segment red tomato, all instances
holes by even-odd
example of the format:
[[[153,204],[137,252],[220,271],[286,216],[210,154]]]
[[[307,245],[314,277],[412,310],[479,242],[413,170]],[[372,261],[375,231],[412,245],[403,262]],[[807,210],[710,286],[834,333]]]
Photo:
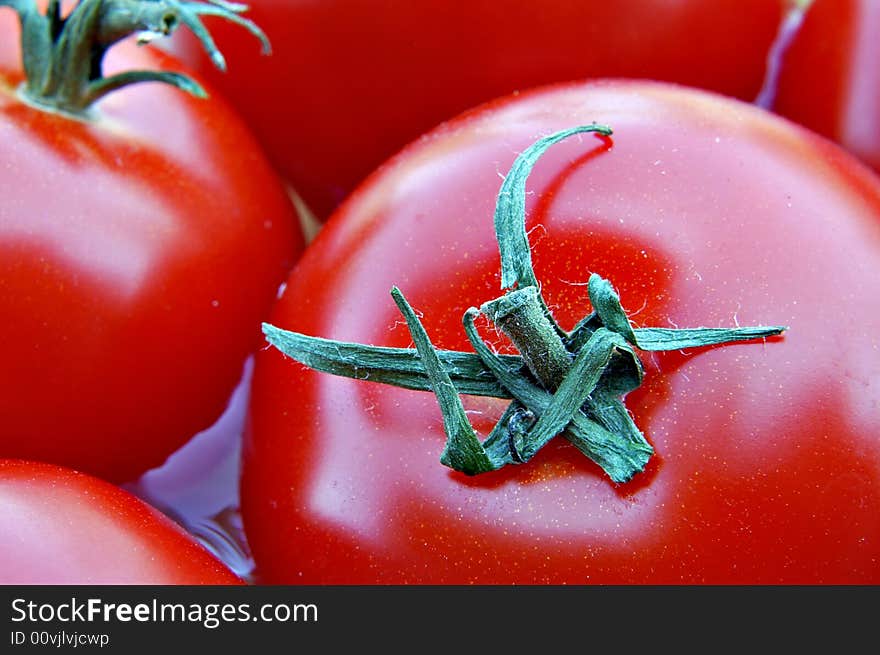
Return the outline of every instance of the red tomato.
[[[567,442],[557,437],[528,463],[467,478],[438,463],[445,437],[434,395],[316,373],[267,348],[257,355],[242,480],[242,516],[261,581],[276,583],[880,583],[880,305],[880,183],[836,145],[752,106],[693,90],[647,82],[609,81],[538,89],[468,112],[416,141],[369,178],[326,224],[291,276],[269,322],[304,334],[367,344],[408,347],[412,339],[388,293],[397,284],[421,316],[435,347],[471,351],[460,326],[463,312],[499,295],[499,257],[491,218],[500,183],[517,154],[540,137],[595,120],[612,126],[613,138],[574,137],[549,149],[528,180],[527,215],[536,273],[544,298],[567,330],[589,310],[586,282],[593,271],[611,281],[637,326],[675,327],[781,324],[790,328],[780,340],[645,355],[646,383],[627,397],[627,405],[656,451],[644,472],[617,486]],[[506,403],[465,396],[465,408],[484,437]]]
[[[55,465],[14,460],[0,460],[0,576],[0,584],[243,584],[241,580],[183,529],[159,511],[125,491],[105,481]]]
[[[293,208],[283,186],[245,126],[220,99],[202,100],[161,84],[145,84],[118,91],[97,104],[90,118],[76,120],[24,104],[14,90],[21,80],[14,13],[0,12],[0,181],[0,341],[0,456],[51,461],[122,483],[163,462],[170,453],[218,417],[241,376],[245,359],[260,342],[259,324],[303,245]],[[133,69],[181,69],[165,56],[125,42],[109,54],[106,72]]]
[[[321,220],[375,167],[411,140],[442,121],[483,101],[540,84],[600,76],[642,77],[679,82],[752,100],[761,88],[766,58],[788,0],[620,0],[610,4],[601,0],[517,0],[500,3],[495,0],[421,0],[417,2],[376,3],[359,0],[253,0],[248,15],[264,28],[273,46],[272,57],[261,57],[259,44],[248,34],[232,25],[211,25],[221,49],[230,55],[228,72],[219,74],[184,31],[170,42],[176,53],[205,72],[218,89],[225,93],[254,129],[275,164]]]
[[[785,53],[773,105],[773,110],[839,142],[876,170],[880,171],[880,34],[880,4],[873,0],[814,0]]]

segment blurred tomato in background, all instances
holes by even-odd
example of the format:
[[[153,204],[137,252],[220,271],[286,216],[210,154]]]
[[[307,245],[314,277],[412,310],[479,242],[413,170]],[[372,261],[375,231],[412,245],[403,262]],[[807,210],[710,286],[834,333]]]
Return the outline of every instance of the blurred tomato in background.
[[[249,15],[264,29],[272,43],[273,55],[261,58],[259,44],[248,34],[232,25],[209,23],[219,46],[228,56],[228,72],[217,72],[190,34],[181,31],[166,44],[187,63],[206,75],[250,123],[277,168],[318,218],[323,220],[377,165],[430,128],[479,103],[536,85],[595,77],[638,77],[682,83],[752,101],[762,86],[768,53],[790,1],[784,0],[621,0],[611,3],[600,0],[421,0],[417,2],[388,2],[369,0],[252,0]]]

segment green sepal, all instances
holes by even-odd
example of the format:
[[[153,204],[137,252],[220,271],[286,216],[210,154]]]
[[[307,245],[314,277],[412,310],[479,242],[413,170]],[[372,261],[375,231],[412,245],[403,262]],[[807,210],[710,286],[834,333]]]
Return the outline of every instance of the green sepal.
[[[440,460],[444,465],[469,475],[473,475],[498,469],[507,462],[493,462],[480,442],[469,421],[456,389],[439,359],[422,324],[409,304],[398,288],[394,287],[390,293],[405,319],[441,410],[447,442]]]
[[[226,67],[225,59],[217,47],[210,33],[200,20],[200,16],[213,16],[222,18],[243,28],[250,33],[260,42],[262,55],[269,55],[272,51],[271,43],[265,33],[252,21],[241,16],[248,8],[246,4],[231,3],[220,0],[207,0],[207,2],[180,2],[176,0],[172,0],[174,6],[178,8],[180,19],[200,42],[203,48],[209,55],[214,65],[220,70],[225,71]]]
[[[529,438],[521,453],[522,460],[527,461],[552,438],[563,431],[574,415],[587,401],[599,382],[615,350],[628,348],[619,336],[604,328],[599,328],[577,354],[569,371],[551,398],[550,402],[529,434]]]
[[[505,178],[498,193],[494,215],[494,226],[501,259],[501,290],[533,286],[539,289],[540,285],[534,272],[525,221],[526,184],[529,175],[540,157],[553,145],[572,136],[587,133],[594,133],[608,137],[613,133],[610,127],[594,123],[564,130],[540,139],[518,155]],[[542,309],[560,338],[566,338],[566,334],[558,324],[539,293]]]
[[[197,97],[206,98],[208,94],[201,85],[191,78],[183,74],[169,71],[147,71],[128,71],[107,77],[103,77],[89,84],[83,98],[86,105],[90,105],[112,92],[135,83],[154,82],[164,83],[175,87]]]
[[[567,346],[573,350],[578,349],[592,334],[598,326],[603,326],[620,334],[631,344],[644,351],[666,351],[705,347],[766,338],[781,335],[787,328],[783,326],[754,326],[730,328],[633,328],[622,307],[619,296],[610,283],[594,272],[589,278],[588,291],[590,299],[595,311],[579,323],[568,337]]]
[[[601,324],[606,328],[619,334],[630,343],[635,345],[636,338],[631,325],[622,307],[618,296],[609,282],[593,272],[588,279],[588,292],[590,300]]]
[[[646,351],[661,351],[678,350],[728,344],[766,338],[780,335],[788,329],[784,326],[751,326],[734,328],[704,328],[681,329],[653,328],[639,328],[634,330],[636,338],[636,344],[639,349]]]
[[[422,391],[431,391],[431,385],[416,349],[383,347],[324,339],[282,329],[264,322],[262,329],[267,342],[289,357],[317,371],[354,379],[382,383],[407,389]],[[501,398],[511,398],[510,394],[498,382],[476,354],[444,350],[436,350],[437,355],[445,372],[449,376],[459,393],[470,395]],[[522,358],[506,355],[501,357],[507,366],[517,369],[522,367]]]
[[[519,154],[505,178],[498,193],[494,218],[495,231],[501,258],[501,289],[510,289],[515,287],[540,286],[534,272],[525,224],[526,183],[529,175],[540,157],[553,145],[572,136],[590,132],[608,136],[612,134],[611,128],[597,124],[590,124],[563,130],[538,140]]]
[[[581,411],[573,412],[571,420],[562,435],[581,452],[602,468],[612,481],[620,483],[628,481],[637,473],[642,471],[653,453],[653,449],[631,422],[625,426],[624,439]],[[465,313],[463,321],[466,334],[477,354],[516,400],[536,416],[541,417],[553,400],[553,395],[527,379],[515,369],[510,369],[500,356],[492,352],[480,338],[474,323],[474,318],[480,311],[474,308]],[[597,411],[601,414],[601,408],[596,406],[595,399],[600,396],[603,402],[608,403],[607,393],[595,394],[584,405],[590,412]],[[617,421],[611,423],[618,427]]]

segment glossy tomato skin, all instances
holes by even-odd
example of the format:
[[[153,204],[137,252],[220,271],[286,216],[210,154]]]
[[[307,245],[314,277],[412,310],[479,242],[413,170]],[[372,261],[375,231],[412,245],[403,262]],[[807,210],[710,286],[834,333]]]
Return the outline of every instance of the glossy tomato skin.
[[[773,110],[838,142],[880,173],[880,21],[880,4],[872,0],[814,0],[785,53],[773,105]]]
[[[21,79],[14,37],[0,45],[0,231],[0,321],[0,456],[55,462],[122,483],[163,462],[168,455],[218,417],[241,376],[245,359],[260,342],[259,324],[303,245],[294,209],[283,186],[245,126],[219,98],[197,99],[165,85],[145,84],[110,94],[84,121],[42,111],[20,101],[15,90]],[[127,43],[108,57],[108,73],[131,68],[181,68],[180,63]],[[0,13],[2,33],[15,35],[12,12]]]
[[[610,141],[587,135],[556,145],[539,161],[528,183],[527,212],[537,278],[561,325],[570,329],[589,309],[585,282],[593,271],[611,280],[637,326],[788,325],[784,338],[697,351],[645,354],[646,382],[626,403],[656,451],[645,472],[617,487],[564,440],[556,439],[527,464],[473,477],[453,472],[438,463],[445,439],[434,395],[318,374],[268,348],[257,355],[242,479],[242,512],[260,580],[287,583],[575,583],[880,583],[880,357],[877,282],[880,277],[880,184],[841,148],[750,105],[663,84],[610,81],[542,89],[490,103],[437,128],[384,165],[330,219],[292,274],[270,322],[308,335],[405,348],[412,341],[388,293],[397,284],[420,315],[436,347],[470,350],[461,330],[462,312],[499,295],[499,261],[491,219],[498,187],[518,152],[543,135],[596,119],[616,130]],[[468,398],[465,406],[484,436],[501,411],[501,401]],[[483,337],[503,347],[495,330],[483,324]]]
[[[491,0],[422,0],[418,2],[377,3],[360,0],[254,0],[247,15],[265,30],[273,45],[272,57],[261,57],[257,41],[233,25],[211,25],[220,46],[230,57],[228,73],[216,73],[191,36],[181,31],[170,44],[189,64],[200,67],[252,125],[277,167],[321,220],[375,167],[410,141],[437,124],[481,102],[537,85],[601,76],[641,77],[679,82],[752,100],[761,88],[767,55],[788,0],[682,0],[620,0],[611,4],[598,0],[517,0],[501,3]]]
[[[63,467],[19,460],[0,460],[0,543],[3,555],[0,559],[0,584],[128,584],[135,585],[208,584],[217,585],[244,584],[242,580],[177,524],[156,509],[120,488],[105,481]]]

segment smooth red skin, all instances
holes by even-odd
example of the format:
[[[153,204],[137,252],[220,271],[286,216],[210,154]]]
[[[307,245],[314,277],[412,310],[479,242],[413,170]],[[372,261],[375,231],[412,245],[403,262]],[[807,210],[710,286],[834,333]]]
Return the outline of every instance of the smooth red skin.
[[[168,455],[219,417],[241,376],[244,360],[260,344],[259,326],[303,245],[295,212],[283,186],[243,123],[221,99],[201,100],[164,85],[146,84],[117,92],[97,105],[93,121],[78,121],[23,105],[12,89],[20,82],[14,38],[0,46],[0,311],[0,456],[49,461],[123,483],[164,462]],[[182,67],[177,63],[126,42],[108,63],[108,72],[124,68]],[[11,34],[15,14],[0,11],[0,33]]]
[[[535,85],[601,76],[640,77],[678,82],[753,100],[761,87],[767,56],[787,0],[687,0],[679,3],[666,0],[555,0],[536,3],[530,0],[426,0],[388,4],[362,0],[253,0],[248,15],[266,31],[273,46],[273,55],[262,58],[256,39],[235,25],[210,25],[218,44],[230,61],[226,74],[215,71],[192,37],[182,31],[169,42],[176,53],[205,73],[249,121],[275,164],[318,218],[324,219],[355,186],[390,155],[437,124],[477,104]]]
[[[91,476],[53,465],[17,460],[0,460],[0,585],[58,584],[159,585],[198,584],[225,585],[245,583],[177,524],[156,509],[119,487]]]
[[[779,81],[773,110],[835,140],[880,172],[880,40],[880,5],[874,0],[815,0],[784,56],[784,63]]]
[[[438,463],[445,439],[434,395],[318,374],[267,348],[257,355],[242,481],[242,515],[261,581],[275,583],[696,583],[880,583],[880,308],[876,291],[880,272],[880,183],[841,148],[752,106],[662,84],[608,82],[546,89],[496,102],[452,121],[411,145],[366,182],[326,225],[292,274],[270,322],[305,334],[389,346],[411,346],[411,339],[388,293],[397,284],[422,317],[435,346],[469,350],[460,325],[463,312],[499,295],[499,264],[491,217],[501,179],[519,152],[544,134],[597,119],[615,128],[611,142],[589,135],[554,146],[539,162],[528,183],[527,212],[537,276],[550,306],[567,329],[589,311],[585,281],[595,271],[612,281],[636,325],[646,326],[788,325],[784,338],[698,351],[644,354],[646,381],[626,402],[657,453],[629,484],[616,486],[567,442],[557,438],[528,463],[469,478]],[[500,412],[500,401],[470,398],[465,404],[484,436]],[[483,323],[482,336],[500,344],[495,330]]]

